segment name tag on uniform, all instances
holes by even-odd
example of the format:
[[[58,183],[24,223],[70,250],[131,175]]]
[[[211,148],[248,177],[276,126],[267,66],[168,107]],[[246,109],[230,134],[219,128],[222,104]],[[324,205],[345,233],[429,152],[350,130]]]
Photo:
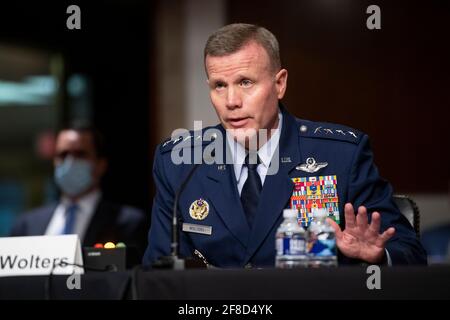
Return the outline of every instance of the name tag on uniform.
[[[182,226],[182,230],[185,232],[199,233],[200,234],[211,235],[212,233],[212,227],[210,226],[199,225],[186,223],[183,223]]]

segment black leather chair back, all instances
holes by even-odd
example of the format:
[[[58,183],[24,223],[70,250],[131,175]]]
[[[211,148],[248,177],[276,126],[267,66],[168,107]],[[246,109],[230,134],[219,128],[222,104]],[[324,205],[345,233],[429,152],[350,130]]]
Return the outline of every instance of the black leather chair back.
[[[404,195],[393,195],[393,199],[401,212],[407,219],[411,225],[414,229],[418,238],[420,237],[420,213],[419,209],[417,205],[411,197]]]

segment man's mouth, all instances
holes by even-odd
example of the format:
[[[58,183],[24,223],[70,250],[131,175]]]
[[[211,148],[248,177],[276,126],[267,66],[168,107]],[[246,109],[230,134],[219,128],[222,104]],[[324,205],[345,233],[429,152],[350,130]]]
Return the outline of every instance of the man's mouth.
[[[249,117],[243,117],[241,118],[230,118],[228,119],[228,123],[234,128],[240,128],[245,127],[245,126],[248,122],[249,121]]]

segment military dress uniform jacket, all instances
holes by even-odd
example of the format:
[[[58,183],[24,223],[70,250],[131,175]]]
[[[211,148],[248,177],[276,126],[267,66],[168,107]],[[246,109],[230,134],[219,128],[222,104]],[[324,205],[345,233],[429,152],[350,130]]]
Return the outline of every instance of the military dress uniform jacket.
[[[283,116],[283,123],[279,143],[279,169],[277,174],[266,176],[252,230],[248,225],[239,196],[233,164],[200,164],[194,171],[179,199],[178,208],[180,233],[179,242],[180,256],[191,257],[196,250],[202,254],[209,264],[219,267],[273,267],[275,260],[275,233],[283,218],[282,211],[295,203],[294,196],[307,182],[328,179],[333,180],[330,186],[337,193],[333,203],[335,214],[342,229],[345,225],[344,204],[350,202],[356,208],[361,205],[367,206],[368,212],[378,211],[381,215],[381,232],[392,226],[397,230],[395,236],[388,241],[386,248],[393,264],[426,264],[426,254],[407,219],[401,214],[392,199],[392,187],[380,177],[374,164],[368,136],[354,129],[339,125],[297,119],[280,106]],[[174,164],[170,156],[181,142],[192,141],[200,137],[192,135],[187,138],[166,141],[157,148],[154,162],[153,173],[157,192],[153,202],[151,225],[148,237],[149,243],[142,264],[149,266],[157,259],[170,254],[172,215],[175,194],[195,164]],[[224,135],[222,139],[216,139],[226,148],[225,130],[220,124],[214,128]],[[340,264],[359,262],[338,254]],[[182,151],[194,153],[196,147],[192,144],[182,147]],[[193,205],[203,213],[199,216],[192,214]],[[199,148],[207,149],[209,141],[203,141]],[[195,228],[182,228],[182,224],[192,224]],[[311,164],[313,170],[300,170]]]

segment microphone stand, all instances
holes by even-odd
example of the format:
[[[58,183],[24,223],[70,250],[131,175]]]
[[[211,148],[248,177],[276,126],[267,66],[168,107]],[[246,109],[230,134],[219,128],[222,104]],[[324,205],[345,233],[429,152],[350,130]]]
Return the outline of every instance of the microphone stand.
[[[172,232],[171,247],[171,254],[168,256],[163,256],[152,265],[153,268],[157,268],[179,270],[183,270],[187,267],[196,265],[192,263],[193,259],[191,258],[184,259],[179,257],[179,240],[178,217],[178,204],[180,196],[184,190],[187,184],[190,180],[192,176],[195,171],[199,166],[199,164],[195,164],[190,170],[183,182],[180,186],[175,195],[173,208],[172,215],[172,227],[171,234]]]

